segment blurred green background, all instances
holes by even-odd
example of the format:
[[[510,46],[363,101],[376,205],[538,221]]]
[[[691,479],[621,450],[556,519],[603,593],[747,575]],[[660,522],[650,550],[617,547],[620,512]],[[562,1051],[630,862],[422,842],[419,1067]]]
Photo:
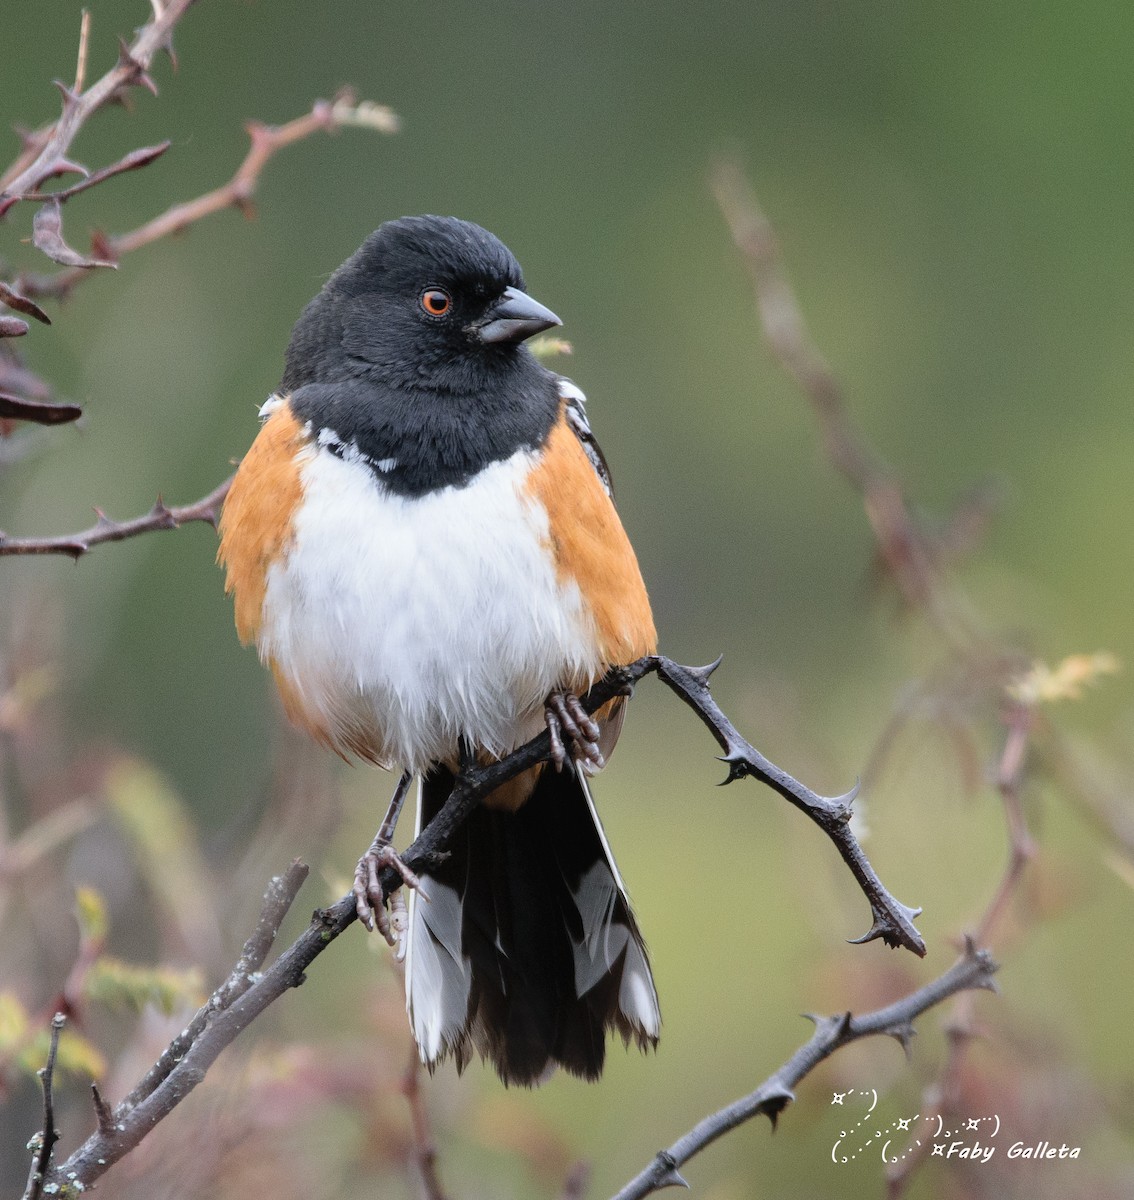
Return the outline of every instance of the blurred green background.
[[[53,329],[35,328],[22,344],[32,366],[87,409],[82,428],[48,432],[38,455],[0,473],[0,528],[29,535],[83,528],[95,503],[119,518],[205,494],[249,446],[296,314],[329,273],[383,219],[417,211],[459,214],[496,231],[520,258],[532,293],[562,316],[575,356],[555,365],[584,387],[654,603],[664,651],[685,662],[726,656],[714,688],[725,709],[764,753],[820,790],[844,790],[862,770],[907,682],[939,661],[943,648],[871,581],[872,538],[859,501],[821,457],[809,408],[762,348],[748,283],[707,184],[714,155],[737,155],[771,216],[815,337],[847,387],[855,419],[927,511],[942,516],[973,483],[994,476],[1003,501],[988,539],[962,570],[963,585],[991,628],[1045,659],[1104,648],[1132,662],[1134,285],[1133,7],[1115,0],[1024,5],[859,3],[379,4],[357,0],[201,0],[176,32],[180,72],[157,66],[161,97],[98,116],[74,148],[92,166],[169,136],[174,147],[159,163],[69,203],[66,230],[75,245],[89,226],[120,232],[227,179],[245,152],[244,118],[282,123],[346,82],[402,116],[395,138],[351,129],[289,148],[265,170],[254,223],[227,212],[79,287]],[[507,1095],[508,1113],[543,1117],[596,1166],[592,1195],[604,1196],[704,1113],[755,1085],[809,1033],[797,1013],[880,1002],[946,968],[955,935],[992,895],[1003,858],[1002,817],[989,787],[968,795],[948,742],[926,730],[908,736],[865,801],[869,855],[896,896],[923,906],[928,960],[843,943],[868,928],[867,908],[822,836],[756,784],[714,790],[722,772],[705,732],[654,683],[641,687],[617,757],[596,792],[653,953],[666,1027],[656,1058],[613,1054],[600,1087],[559,1078],[537,1094]],[[91,744],[117,745],[157,765],[192,809],[212,859],[226,862],[266,790],[283,737],[267,674],[237,643],[205,526],[98,549],[83,562],[4,560],[0,590],[13,624],[55,617],[70,739],[49,750],[61,760]],[[1134,1094],[1134,1031],[1115,1019],[1134,975],[1130,888],[1054,787],[1028,795],[1044,853],[1037,871],[1062,897],[1004,951],[1003,998],[981,1000],[981,1013],[1046,1040],[1056,1081],[1086,1075],[1109,1101]],[[878,1163],[831,1164],[831,1086],[888,1088],[893,1113],[914,1108],[943,1051],[938,1014],[925,1018],[910,1071],[892,1044],[864,1047],[805,1082],[773,1140],[762,1122],[728,1138],[686,1171],[703,1198],[879,1195]],[[44,0],[3,9],[5,119],[36,126],[57,110],[49,79],[73,74],[79,5]],[[500,1101],[497,1081],[477,1066],[459,1082],[446,1070],[431,1085],[445,1177],[459,1196],[548,1195],[479,1138],[470,1111]],[[277,1037],[349,1026],[366,990],[393,980],[353,929],[274,1018]],[[300,854],[324,871],[299,907],[328,899],[371,836],[392,781],[369,771],[341,769],[344,821],[295,838],[269,870]],[[1128,675],[1058,715],[1064,729],[1128,764],[1134,728]],[[1039,1173],[1030,1194],[1066,1196],[1131,1149],[1102,1135],[1106,1114],[1078,1136],[1100,1139],[1091,1160]],[[97,76],[147,9],[141,0],[93,0],[92,70]],[[33,265],[22,209],[8,218],[4,254]],[[982,712],[982,753],[996,750],[995,707]],[[1058,1104],[1044,1136],[1057,1143],[1073,1131]],[[944,1176],[925,1173],[914,1195],[943,1195]],[[264,879],[248,876],[250,920]],[[320,751],[291,748],[316,773]],[[74,856],[67,879],[98,869]]]

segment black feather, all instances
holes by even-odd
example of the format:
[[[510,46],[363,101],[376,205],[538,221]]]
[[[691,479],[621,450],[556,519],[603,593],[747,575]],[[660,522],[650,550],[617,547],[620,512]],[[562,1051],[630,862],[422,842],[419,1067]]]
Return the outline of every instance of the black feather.
[[[475,1050],[492,1063],[506,1084],[537,1085],[555,1065],[586,1079],[597,1079],[604,1064],[606,1032],[613,1029],[644,1047],[657,1040],[621,1010],[620,988],[630,946],[646,961],[640,933],[608,863],[606,850],[580,781],[571,769],[561,773],[545,769],[527,802],[516,813],[479,807],[467,822],[445,862],[424,881],[428,893],[431,877],[460,895],[460,946],[471,976],[463,1024],[447,1032],[441,1059],[451,1053],[461,1069]],[[602,935],[594,940],[603,958],[580,996],[578,959],[587,932],[578,900],[597,877],[611,895]],[[452,786],[452,774],[439,767],[422,783],[423,824],[441,807]],[[416,922],[411,937],[431,936]]]

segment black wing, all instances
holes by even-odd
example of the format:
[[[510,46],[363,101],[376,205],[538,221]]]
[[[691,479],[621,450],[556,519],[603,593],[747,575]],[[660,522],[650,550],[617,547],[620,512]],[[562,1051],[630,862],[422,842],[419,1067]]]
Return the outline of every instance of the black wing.
[[[585,407],[586,399],[584,393],[568,379],[559,377],[559,391],[566,403],[565,412],[567,423],[578,439],[608,495],[613,499],[614,493],[612,477],[606,460],[594,436],[587,419]]]

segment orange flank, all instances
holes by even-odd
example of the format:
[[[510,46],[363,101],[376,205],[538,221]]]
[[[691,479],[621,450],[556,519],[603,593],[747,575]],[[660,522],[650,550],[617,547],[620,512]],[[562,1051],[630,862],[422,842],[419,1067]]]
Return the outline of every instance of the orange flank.
[[[226,569],[226,592],[234,594],[236,629],[244,645],[254,640],[260,627],[268,572],[291,538],[293,516],[302,496],[299,453],[308,440],[286,401],[265,422],[238,470],[225,503],[220,523],[221,538],[217,561]]]
[[[545,509],[549,519],[551,548],[560,579],[575,581],[592,616],[603,664],[613,665],[629,663],[656,650],[656,633],[645,586],[632,548],[612,502],[581,445],[562,415],[550,433],[542,459],[528,479],[528,489]]]
[[[529,799],[542,771],[548,764],[540,764],[535,767],[518,775],[482,798],[482,804],[488,808],[511,812],[517,811]]]

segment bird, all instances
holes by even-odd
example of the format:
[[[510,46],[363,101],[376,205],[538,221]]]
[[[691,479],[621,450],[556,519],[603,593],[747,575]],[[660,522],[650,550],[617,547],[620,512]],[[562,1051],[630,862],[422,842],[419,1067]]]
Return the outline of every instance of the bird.
[[[236,473],[221,516],[219,552],[241,642],[255,644],[291,720],[341,757],[401,771],[400,783],[375,843],[359,862],[354,889],[359,916],[396,943],[378,876],[383,865],[397,866],[410,894],[404,941],[407,1013],[421,1060],[431,1070],[450,1058],[461,1072],[477,1053],[507,1085],[536,1086],[560,1069],[590,1081],[601,1076],[609,1032],[645,1050],[657,1046],[661,1014],[647,950],[594,803],[590,782],[618,741],[626,709],[624,695],[589,716],[578,698],[610,669],[655,652],[657,636],[639,564],[615,508],[609,469],[591,430],[582,390],[538,361],[527,339],[563,322],[527,292],[518,260],[494,234],[456,217],[418,216],[385,221],[330,277],[302,312],[289,339],[281,383],[260,410],[261,426]],[[390,845],[402,798],[417,779],[416,833],[441,809],[463,765],[499,760],[547,728],[551,757],[485,797],[458,832],[443,861],[413,874]]]

